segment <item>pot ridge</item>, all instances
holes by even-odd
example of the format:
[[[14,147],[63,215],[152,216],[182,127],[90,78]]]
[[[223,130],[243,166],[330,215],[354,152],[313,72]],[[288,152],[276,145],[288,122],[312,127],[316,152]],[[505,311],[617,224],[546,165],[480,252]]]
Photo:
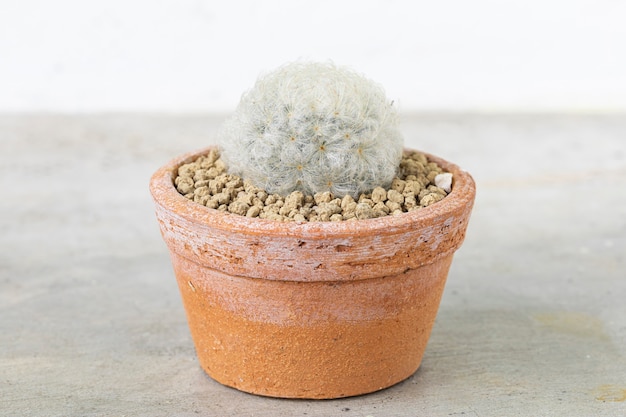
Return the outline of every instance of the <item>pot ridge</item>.
[[[156,213],[163,236],[171,250],[188,259],[227,273],[240,276],[290,281],[324,281],[368,279],[415,269],[453,253],[463,242],[475,193],[475,184],[470,174],[453,164],[432,155],[425,155],[453,175],[453,187],[451,193],[440,201],[428,207],[399,215],[348,222],[283,222],[247,217],[211,209],[189,200],[178,193],[173,183],[178,167],[210,151],[210,147],[175,158],[151,177],[150,188],[156,207]],[[376,265],[385,264],[384,274]],[[327,263],[319,260],[330,259]]]

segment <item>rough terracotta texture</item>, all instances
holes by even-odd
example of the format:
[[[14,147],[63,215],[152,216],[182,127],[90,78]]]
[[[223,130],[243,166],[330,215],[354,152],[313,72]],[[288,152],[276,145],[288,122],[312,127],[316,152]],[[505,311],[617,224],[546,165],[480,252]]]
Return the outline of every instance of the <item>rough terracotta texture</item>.
[[[428,156],[454,175],[453,191],[445,199],[427,208],[397,216],[351,222],[286,223],[245,217],[213,210],[187,200],[174,189],[173,180],[177,167],[208,150],[202,150],[176,159],[156,172],[150,183],[162,235],[168,246],[200,363],[207,373],[219,382],[245,391],[268,396],[303,398],[336,398],[372,392],[392,385],[410,376],[419,367],[436,314],[453,254],[463,241],[475,195],[475,186],[471,176],[454,165],[433,156]]]

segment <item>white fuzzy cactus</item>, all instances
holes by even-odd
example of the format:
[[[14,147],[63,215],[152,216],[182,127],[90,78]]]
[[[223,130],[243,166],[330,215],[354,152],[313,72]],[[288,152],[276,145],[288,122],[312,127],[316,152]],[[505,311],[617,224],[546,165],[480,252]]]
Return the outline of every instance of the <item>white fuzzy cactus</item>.
[[[397,125],[397,112],[385,95],[381,86],[348,69],[329,64],[296,62],[284,66],[273,72],[259,78],[254,87],[243,96],[234,114],[224,125],[219,135],[221,155],[230,172],[238,175],[270,193],[285,195],[296,190],[309,194],[328,191],[339,197],[349,194],[355,197],[378,186],[387,187],[396,174],[402,154],[403,140]]]

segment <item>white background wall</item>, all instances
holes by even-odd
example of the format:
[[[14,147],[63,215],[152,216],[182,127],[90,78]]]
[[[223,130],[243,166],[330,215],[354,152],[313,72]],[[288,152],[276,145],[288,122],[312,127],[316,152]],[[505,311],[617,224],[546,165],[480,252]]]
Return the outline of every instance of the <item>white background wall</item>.
[[[364,0],[360,1],[318,0],[312,1],[282,0],[105,0],[0,0],[0,111],[232,111],[243,91],[251,86],[259,73],[298,58],[335,61],[352,67],[384,85],[390,97],[398,101],[402,110],[506,111],[626,111],[626,0],[444,0],[434,1]]]

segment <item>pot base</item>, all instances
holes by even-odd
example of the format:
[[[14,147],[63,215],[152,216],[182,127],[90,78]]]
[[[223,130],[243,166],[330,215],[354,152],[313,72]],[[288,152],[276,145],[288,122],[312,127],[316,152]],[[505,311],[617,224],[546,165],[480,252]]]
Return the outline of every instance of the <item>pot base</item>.
[[[198,265],[179,256],[173,256],[174,267],[200,364],[209,376],[222,384],[250,393],[266,396],[286,398],[327,399],[359,395],[384,389],[408,378],[418,369],[435,319],[452,255],[431,264],[395,276],[347,282],[290,282],[234,277]]]

